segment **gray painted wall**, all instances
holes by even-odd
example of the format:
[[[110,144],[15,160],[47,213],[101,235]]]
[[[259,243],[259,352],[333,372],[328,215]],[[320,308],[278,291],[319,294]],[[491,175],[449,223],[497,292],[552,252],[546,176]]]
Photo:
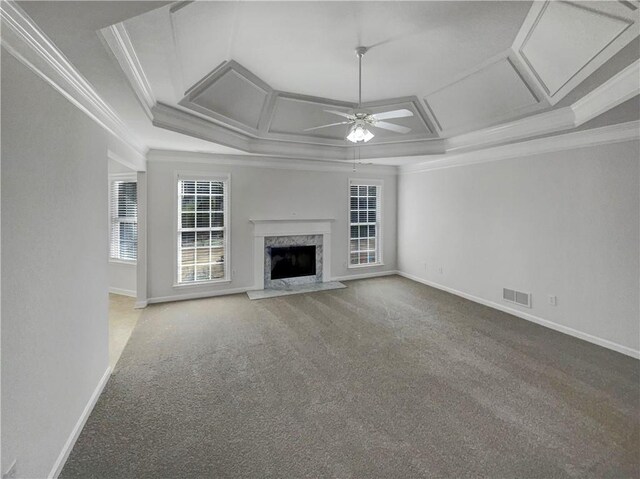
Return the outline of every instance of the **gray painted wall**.
[[[108,286],[107,247],[107,182],[106,135],[93,121],[2,49],[2,163],[1,167],[2,243],[2,471],[17,459],[17,477],[47,477],[64,445],[108,366],[107,290]]]
[[[406,175],[399,176],[398,223],[399,270],[415,276],[483,299],[514,308],[560,325],[636,350],[640,349],[639,277],[640,273],[639,204],[639,143],[628,142]],[[532,310],[502,302],[502,287],[513,288],[532,293]],[[558,306],[550,306],[548,295],[557,295]]]
[[[267,168],[218,166],[199,163],[185,163],[170,161],[149,161],[147,168],[148,194],[148,295],[150,299],[177,297],[196,293],[249,288],[253,285],[253,226],[248,219],[285,218],[335,218],[332,235],[332,276],[337,277],[396,269],[396,175],[392,173],[381,174],[368,172],[365,166],[359,167],[356,173],[349,171],[332,172],[288,170]],[[176,192],[175,171],[193,171],[203,173],[231,173],[230,205],[231,209],[231,256],[232,282],[227,284],[180,287],[174,288],[175,238]],[[384,266],[352,269],[347,268],[348,238],[349,178],[375,178],[384,180],[383,202]]]

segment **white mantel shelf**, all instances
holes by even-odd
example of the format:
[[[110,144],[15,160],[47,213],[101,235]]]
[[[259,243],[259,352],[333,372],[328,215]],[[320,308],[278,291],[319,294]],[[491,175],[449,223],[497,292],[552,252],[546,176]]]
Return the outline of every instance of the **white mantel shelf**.
[[[249,222],[256,224],[264,223],[283,222],[335,222],[335,218],[297,218],[293,217],[291,218],[286,218],[264,219],[249,219]]]

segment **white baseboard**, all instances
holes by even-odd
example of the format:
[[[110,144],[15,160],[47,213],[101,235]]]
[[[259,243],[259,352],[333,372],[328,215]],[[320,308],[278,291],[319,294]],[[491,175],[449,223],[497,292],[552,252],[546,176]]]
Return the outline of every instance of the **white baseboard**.
[[[236,288],[212,291],[185,293],[175,295],[151,298],[148,298],[143,306],[141,301],[139,306],[137,302],[135,307],[144,307],[149,304],[195,299],[199,299],[219,296],[243,293],[257,288],[252,287],[243,287],[241,288]],[[390,271],[383,271],[341,276],[331,278],[331,281],[339,281],[361,279],[399,274],[394,270]]]
[[[69,455],[74,446],[77,439],[92,411],[97,401],[109,379],[111,371],[111,367],[107,367],[85,407],[77,422],[62,449],[47,478],[56,479],[62,470]]]
[[[242,288],[239,288],[210,291],[187,293],[161,297],[150,298],[146,299],[148,304],[176,301],[205,298],[242,293],[255,289],[251,287],[246,287]]]
[[[334,277],[330,281],[344,281],[369,278],[385,276],[393,275],[397,275],[399,273],[395,270],[390,270],[386,271],[383,271],[364,273]]]
[[[635,358],[640,360],[640,350],[636,350],[602,338],[589,334],[522,311],[451,288],[404,272],[399,271],[397,274],[414,281],[445,291],[472,301],[513,315],[557,331],[621,353]]]
[[[137,297],[137,295],[136,291],[132,290],[121,289],[121,288],[110,287],[109,289],[109,293],[127,296],[130,297]]]

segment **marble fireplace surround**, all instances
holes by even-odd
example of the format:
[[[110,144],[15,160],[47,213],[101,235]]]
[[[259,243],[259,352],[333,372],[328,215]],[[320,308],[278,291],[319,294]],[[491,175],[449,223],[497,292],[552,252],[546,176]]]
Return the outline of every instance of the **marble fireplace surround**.
[[[287,235],[285,236],[268,236],[264,238],[265,255],[264,272],[264,289],[280,289],[287,288],[292,286],[313,283],[322,283],[323,257],[323,235]],[[289,278],[273,279],[271,277],[272,264],[271,249],[275,247],[289,247],[292,246],[315,246],[315,258],[316,274],[314,275],[293,277]]]
[[[318,244],[321,244],[322,264],[322,282],[330,282],[331,274],[331,229],[334,219],[250,219],[254,226],[254,289],[262,291],[265,287],[265,267],[266,261],[265,256],[266,247],[265,238],[292,236],[299,237],[305,236],[321,237],[321,243],[318,237]],[[273,242],[270,238],[268,242]],[[294,242],[299,240],[293,239]]]

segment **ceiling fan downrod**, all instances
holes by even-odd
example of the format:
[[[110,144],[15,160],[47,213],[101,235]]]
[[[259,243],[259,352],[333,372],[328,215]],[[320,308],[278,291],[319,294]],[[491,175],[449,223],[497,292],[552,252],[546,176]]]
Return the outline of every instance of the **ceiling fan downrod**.
[[[359,62],[359,95],[358,108],[360,108],[362,102],[361,98],[362,84],[362,58],[364,55],[368,50],[368,48],[363,46],[360,46],[356,48],[355,52]]]

